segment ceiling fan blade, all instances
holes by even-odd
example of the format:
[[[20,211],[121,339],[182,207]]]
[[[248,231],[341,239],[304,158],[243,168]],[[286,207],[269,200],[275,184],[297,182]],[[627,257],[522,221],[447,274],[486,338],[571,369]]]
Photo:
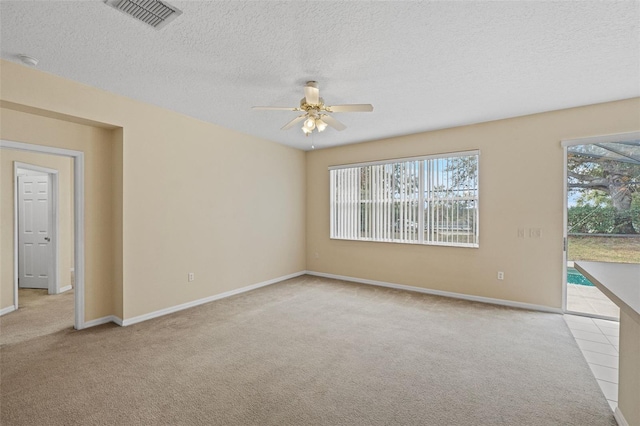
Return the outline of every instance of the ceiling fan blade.
[[[323,121],[333,128],[339,131],[346,129],[346,126],[331,116],[329,115],[322,115],[321,117]]]
[[[317,87],[317,83],[315,82],[307,82],[307,84],[304,88],[306,103],[315,105],[319,104],[319,90]]]
[[[305,114],[303,114],[295,118],[282,127],[281,130],[286,130],[292,127],[297,123],[305,119],[307,115]]]
[[[373,106],[370,104],[347,104],[345,105],[341,105],[327,106],[325,110],[332,112],[369,112],[373,111]]]
[[[286,107],[266,106],[253,106],[252,109],[261,110],[278,110],[295,111],[299,111],[300,109],[296,107]]]

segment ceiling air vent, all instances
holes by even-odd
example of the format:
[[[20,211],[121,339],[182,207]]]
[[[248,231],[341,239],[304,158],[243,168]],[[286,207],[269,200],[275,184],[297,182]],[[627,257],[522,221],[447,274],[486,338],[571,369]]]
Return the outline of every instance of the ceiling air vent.
[[[157,29],[161,29],[177,17],[182,14],[182,11],[164,2],[156,0],[105,0],[105,3]]]

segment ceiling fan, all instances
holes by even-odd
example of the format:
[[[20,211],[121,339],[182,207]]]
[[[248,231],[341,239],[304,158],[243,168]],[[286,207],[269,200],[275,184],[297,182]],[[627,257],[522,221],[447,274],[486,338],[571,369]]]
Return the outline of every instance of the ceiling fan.
[[[372,112],[374,107],[370,104],[352,104],[328,106],[324,104],[324,100],[319,95],[319,89],[316,81],[308,81],[304,88],[305,97],[301,99],[299,107],[254,106],[252,109],[269,110],[305,111],[304,113],[298,116],[283,126],[280,130],[286,130],[291,128],[296,124],[304,120],[302,130],[307,137],[316,128],[319,133],[323,131],[329,126],[339,131],[344,130],[346,126],[331,116],[330,113],[345,112]]]

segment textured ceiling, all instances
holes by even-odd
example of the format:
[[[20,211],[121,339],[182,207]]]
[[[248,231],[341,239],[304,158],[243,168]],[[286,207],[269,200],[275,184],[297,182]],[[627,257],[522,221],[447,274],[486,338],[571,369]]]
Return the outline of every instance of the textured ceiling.
[[[296,106],[302,96],[306,80],[317,80],[326,104],[372,103],[375,112],[335,114],[348,128],[340,133],[332,129],[314,135],[315,147],[319,148],[640,96],[640,1],[558,1],[554,2],[432,1],[391,2],[371,1],[205,1],[171,2],[184,13],[162,30],[154,29],[98,1],[64,2],[0,1],[1,57],[18,63],[17,53],[38,57],[41,70],[246,133],[302,149],[310,149],[311,141],[300,129],[278,130],[297,113],[284,111],[251,111],[253,105]]]

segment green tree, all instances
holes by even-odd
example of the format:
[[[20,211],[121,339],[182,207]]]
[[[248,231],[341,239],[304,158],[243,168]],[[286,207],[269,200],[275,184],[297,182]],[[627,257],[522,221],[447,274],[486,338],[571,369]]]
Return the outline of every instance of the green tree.
[[[617,234],[637,234],[636,226],[640,229],[640,219],[636,210],[632,208],[632,203],[640,187],[640,161],[635,159],[635,155],[640,154],[638,146],[624,144],[614,148],[612,144],[591,144],[572,147],[568,155],[567,169],[568,173],[568,189],[577,191],[582,194],[578,200],[578,205],[588,205],[605,207],[609,206],[613,207],[613,226],[610,233]],[[614,156],[608,155],[607,151],[620,153]]]

